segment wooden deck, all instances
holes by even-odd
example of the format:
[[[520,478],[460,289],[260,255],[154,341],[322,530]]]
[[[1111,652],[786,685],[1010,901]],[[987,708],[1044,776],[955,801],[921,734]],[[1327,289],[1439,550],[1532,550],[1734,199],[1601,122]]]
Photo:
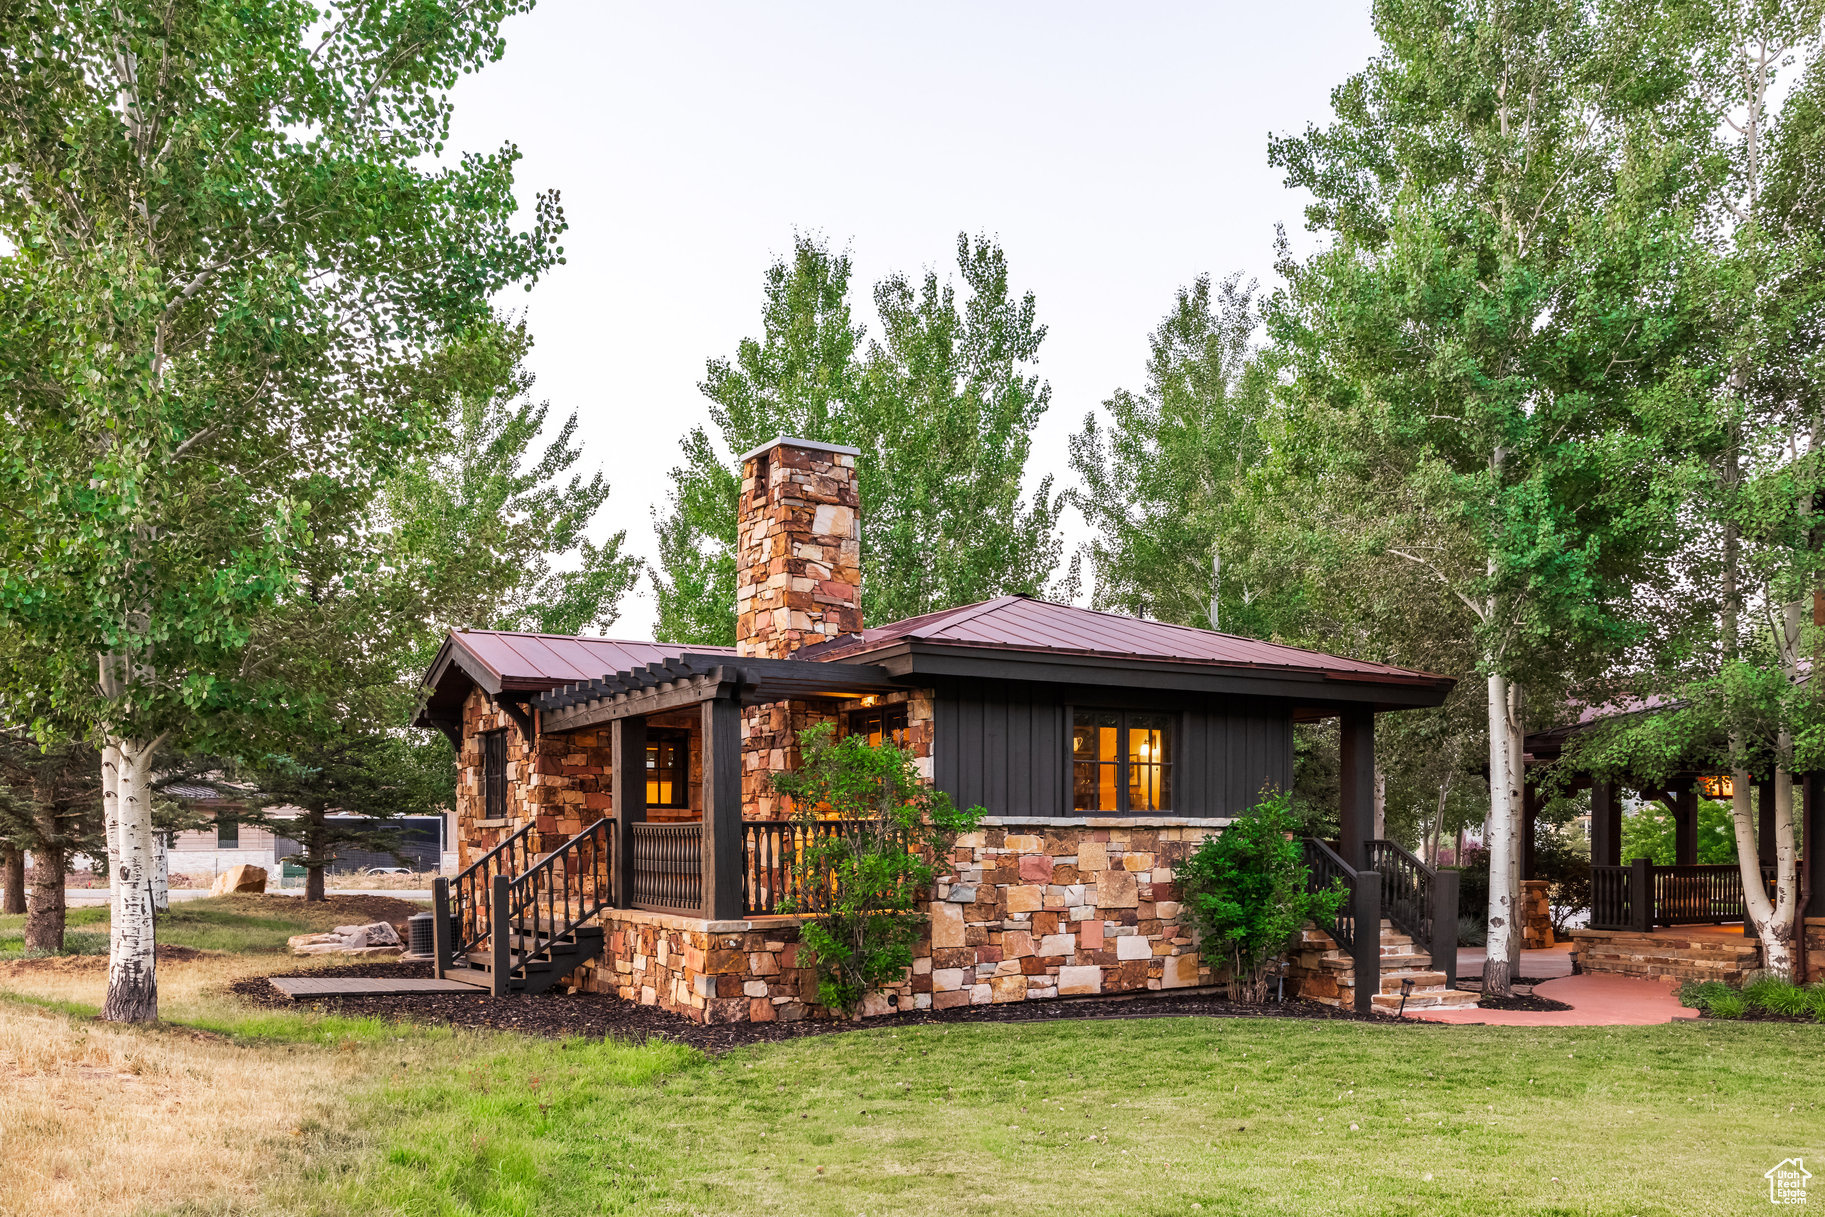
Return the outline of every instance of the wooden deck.
[[[273,987],[294,1000],[340,997],[403,996],[439,993],[485,993],[474,985],[458,981],[426,978],[290,977],[271,977],[268,981]]]

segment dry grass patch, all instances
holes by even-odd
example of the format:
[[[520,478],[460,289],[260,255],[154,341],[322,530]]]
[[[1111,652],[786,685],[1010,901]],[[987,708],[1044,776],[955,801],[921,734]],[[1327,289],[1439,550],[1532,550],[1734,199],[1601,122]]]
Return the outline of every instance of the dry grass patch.
[[[0,1173],[0,1213],[49,1212],[104,1216],[186,1204],[237,1209],[254,1204],[275,1171],[304,1163],[300,1141],[317,1123],[337,1092],[364,1073],[357,1053],[287,1051],[284,1046],[240,1045],[211,1034],[180,1029],[147,1030],[119,1028],[9,1003],[0,1007],[0,1128],[4,1128],[8,1170]]]

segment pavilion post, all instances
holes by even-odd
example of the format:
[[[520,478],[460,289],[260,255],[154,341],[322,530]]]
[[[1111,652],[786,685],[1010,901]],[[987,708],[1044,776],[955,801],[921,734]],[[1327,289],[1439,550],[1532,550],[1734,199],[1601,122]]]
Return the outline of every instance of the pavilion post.
[[[1825,773],[1810,773],[1803,776],[1802,843],[1801,865],[1803,869],[1801,879],[1807,894],[1807,902],[1801,913],[1806,917],[1825,917]]]
[[[1608,780],[1598,779],[1593,781],[1591,789],[1591,802],[1592,810],[1590,836],[1593,866],[1621,866],[1620,853],[1621,808],[1614,784]]]
[[[1374,711],[1367,707],[1347,709],[1340,714],[1340,854],[1351,867],[1364,870],[1369,865],[1367,843],[1374,833]]]
[[[1774,783],[1771,777],[1756,784],[1758,816],[1757,831],[1757,848],[1759,865],[1770,868],[1776,864]]]
[[[1632,927],[1636,932],[1648,932],[1654,928],[1652,861],[1646,857],[1631,860],[1629,884]]]
[[[703,916],[710,920],[737,920],[744,912],[742,886],[741,742],[739,705],[733,698],[719,697],[702,703],[703,767],[703,812],[701,848]]]
[[[616,908],[632,908],[635,891],[634,825],[646,821],[647,772],[646,767],[647,723],[645,717],[635,716],[613,720],[611,727],[611,778],[615,827],[613,899]]]
[[[1540,800],[1538,788],[1535,782],[1523,775],[1523,809],[1520,846],[1520,878],[1525,881],[1536,878],[1536,844],[1535,839]]]
[[[1690,779],[1682,779],[1674,789],[1674,813],[1676,832],[1676,865],[1686,866],[1697,865],[1697,791],[1695,783]]]

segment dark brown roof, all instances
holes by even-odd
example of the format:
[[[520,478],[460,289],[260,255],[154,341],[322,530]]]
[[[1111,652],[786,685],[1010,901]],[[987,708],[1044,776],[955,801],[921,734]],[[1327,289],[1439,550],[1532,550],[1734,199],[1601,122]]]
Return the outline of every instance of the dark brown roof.
[[[1436,682],[1450,679],[1431,674],[1213,631],[1158,622],[1014,595],[921,616],[800,650],[798,658],[825,660],[856,658],[903,641],[1061,655],[1091,655],[1375,680]]]

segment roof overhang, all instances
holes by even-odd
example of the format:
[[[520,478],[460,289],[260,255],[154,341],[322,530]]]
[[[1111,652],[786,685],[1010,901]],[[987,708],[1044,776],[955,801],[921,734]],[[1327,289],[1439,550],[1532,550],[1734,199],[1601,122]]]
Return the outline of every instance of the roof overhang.
[[[685,652],[677,657],[579,684],[563,686],[532,698],[529,705],[539,713],[541,729],[556,732],[569,731],[631,717],[638,717],[730,697],[747,706],[791,699],[858,697],[906,688],[889,671],[876,665],[755,658]]]
[[[1043,651],[990,646],[948,644],[901,639],[859,656],[905,683],[916,684],[920,678],[941,676],[1255,696],[1291,700],[1310,717],[1325,717],[1347,707],[1368,705],[1377,710],[1396,710],[1440,706],[1456,683],[1454,678],[1415,673],[1410,675],[1340,673],[1261,666],[1242,666],[1111,654]]]

